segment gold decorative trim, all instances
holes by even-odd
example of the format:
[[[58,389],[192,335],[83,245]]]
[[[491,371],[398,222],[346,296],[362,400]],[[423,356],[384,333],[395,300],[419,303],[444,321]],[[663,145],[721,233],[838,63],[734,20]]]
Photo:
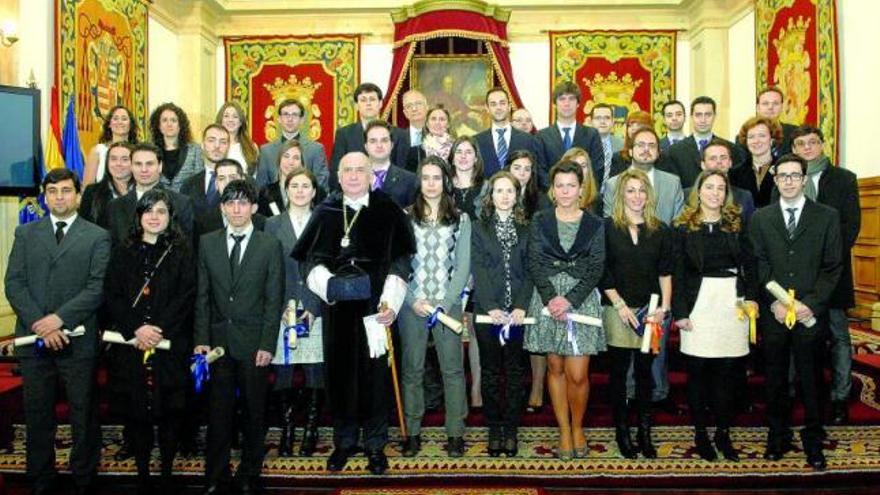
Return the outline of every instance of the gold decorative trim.
[[[444,30],[431,31],[408,36],[405,38],[394,43],[392,48],[396,49],[408,43],[418,42],[433,39],[453,36],[458,37],[464,37],[478,40],[496,42],[506,47],[509,46],[507,41],[496,36],[485,33],[465,30],[448,29]]]
[[[391,112],[396,106],[393,102],[397,101],[403,85],[403,81],[406,74],[409,74],[410,67],[414,56],[416,45],[412,44],[409,48],[395,88],[394,87],[387,101],[391,102],[382,114],[382,119],[388,121],[388,118]]]
[[[396,24],[429,12],[448,10],[462,10],[472,12],[496,19],[496,20],[507,23],[511,14],[511,9],[505,8],[490,4],[482,0],[422,0],[414,3],[391,12],[392,21]]]

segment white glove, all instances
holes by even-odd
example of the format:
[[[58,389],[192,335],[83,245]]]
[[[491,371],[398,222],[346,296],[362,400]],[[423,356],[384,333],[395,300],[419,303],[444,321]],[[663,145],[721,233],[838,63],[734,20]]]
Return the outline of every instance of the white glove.
[[[385,326],[376,321],[376,315],[372,315],[364,318],[364,325],[371,358],[378,358],[386,354],[387,350],[387,339]]]

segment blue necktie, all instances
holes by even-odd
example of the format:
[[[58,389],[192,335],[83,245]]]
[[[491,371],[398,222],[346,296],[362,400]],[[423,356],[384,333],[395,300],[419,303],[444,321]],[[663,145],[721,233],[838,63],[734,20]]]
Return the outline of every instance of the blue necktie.
[[[708,139],[700,139],[698,145],[698,150],[702,155],[702,153],[709,141]]]
[[[217,192],[215,180],[216,171],[212,170],[207,170],[208,178],[208,185],[206,193],[206,200],[209,206],[216,206],[219,202],[219,196]]]
[[[562,129],[564,134],[563,139],[563,151],[567,151],[571,148],[572,144],[571,127],[566,127]]]
[[[506,129],[495,129],[498,136],[498,140],[497,144],[496,153],[498,160],[498,165],[499,169],[503,169],[505,165],[506,159],[508,152],[508,146],[505,140],[505,135]]]

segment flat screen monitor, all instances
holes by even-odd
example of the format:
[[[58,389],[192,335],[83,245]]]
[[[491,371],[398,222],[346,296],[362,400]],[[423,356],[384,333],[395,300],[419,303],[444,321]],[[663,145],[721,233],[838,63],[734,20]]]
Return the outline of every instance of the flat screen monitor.
[[[0,148],[0,195],[34,194],[38,191],[40,178],[39,168],[41,164],[40,113],[40,91],[36,89],[0,85]]]

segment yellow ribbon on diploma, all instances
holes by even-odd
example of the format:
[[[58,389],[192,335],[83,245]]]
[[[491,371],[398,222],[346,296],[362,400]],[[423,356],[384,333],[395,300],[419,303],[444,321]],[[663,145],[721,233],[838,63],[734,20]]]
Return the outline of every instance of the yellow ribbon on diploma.
[[[155,352],[155,348],[151,348],[149,349],[144,351],[143,356],[143,364],[147,364],[146,363],[149,359]]]
[[[787,306],[787,312],[784,321],[786,327],[790,330],[794,327],[797,322],[795,307],[795,293],[794,289],[788,289],[789,303]]]
[[[753,345],[757,344],[756,329],[756,325],[757,311],[754,305],[744,301],[740,301],[737,303],[738,317],[740,321],[749,318],[749,342]]]

